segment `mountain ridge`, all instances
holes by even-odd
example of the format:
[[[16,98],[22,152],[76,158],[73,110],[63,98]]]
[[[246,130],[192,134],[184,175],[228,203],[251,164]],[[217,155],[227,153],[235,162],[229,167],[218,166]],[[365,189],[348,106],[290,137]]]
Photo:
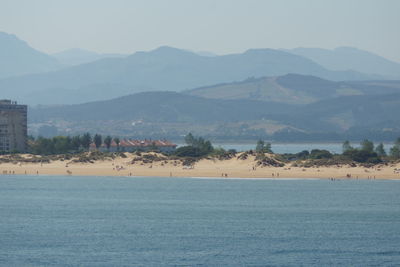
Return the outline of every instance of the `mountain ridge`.
[[[20,39],[14,35],[3,32],[0,32],[0,79],[3,78],[12,77],[34,73],[46,72],[59,69],[63,67],[56,59],[31,47],[28,43]]]
[[[311,75],[303,75],[290,73],[282,76],[251,78],[242,81],[229,83],[225,83],[185,90],[184,93],[202,97],[218,99],[247,99],[277,102],[291,104],[309,104],[324,99],[349,95],[378,94],[384,94],[400,92],[400,81],[377,81],[339,82],[327,80]]]
[[[241,99],[232,100],[216,99],[208,99],[176,92],[144,92],[104,101],[99,101],[65,106],[51,107],[30,108],[29,122],[31,126],[48,124],[77,132],[81,131],[87,127],[97,129],[102,132],[107,132],[107,127],[112,127],[112,131],[119,133],[129,133],[133,134],[139,131],[144,135],[148,135],[164,133],[170,136],[182,134],[186,131],[205,131],[209,134],[222,135],[236,135],[243,132],[265,136],[269,134],[276,134],[286,129],[295,134],[321,134],[334,133],[342,136],[347,133],[360,131],[364,133],[373,132],[378,134],[399,133],[400,93],[379,95],[363,95],[343,96],[326,99],[306,105],[292,105],[280,103]],[[140,126],[131,126],[131,122],[140,122]]]
[[[357,79],[361,77],[367,78],[378,78],[354,72],[332,72],[306,58],[281,51],[272,49],[252,49],[240,54],[235,54],[211,57],[204,57],[185,50],[164,46],[148,52],[138,52],[123,58],[105,58],[93,62],[71,67],[48,73],[34,74],[0,80],[0,89],[6,97],[31,104],[64,104],[81,103],[93,100],[100,100],[145,90],[150,91],[164,90],[179,91],[204,85],[241,80],[252,76],[256,77],[278,75],[290,73],[310,74],[321,77],[330,77],[334,79],[350,78]],[[58,94],[69,96],[68,98],[63,97],[61,102],[57,102],[52,96]],[[106,88],[106,84],[114,84],[115,88],[96,90],[96,88]],[[87,98],[85,90],[92,90],[91,97]]]
[[[372,73],[381,75],[391,79],[400,79],[400,63],[388,59],[368,51],[352,47],[338,47],[334,49],[313,48],[309,48],[299,47],[301,48],[287,49],[282,49],[285,51],[306,57],[312,60],[328,69],[335,70],[354,70],[363,73]]]

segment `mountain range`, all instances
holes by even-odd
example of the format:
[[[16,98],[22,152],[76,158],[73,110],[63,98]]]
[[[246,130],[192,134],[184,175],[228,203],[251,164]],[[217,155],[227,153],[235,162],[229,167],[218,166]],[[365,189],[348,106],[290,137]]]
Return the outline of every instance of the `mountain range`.
[[[302,56],[308,58],[330,70],[355,70],[363,73],[380,75],[389,79],[400,79],[400,64],[396,62],[392,61],[370,52],[351,47],[339,47],[333,50],[317,48],[297,48],[283,51]]]
[[[281,76],[254,78],[247,79],[239,82],[226,83],[186,90],[184,93],[207,98],[220,99],[242,99],[266,101],[299,105],[312,103],[321,100],[343,96],[360,95],[391,94],[400,92],[400,81],[391,80],[371,81],[332,81],[309,75],[290,74]]]
[[[71,49],[69,49],[61,52],[55,53],[50,56],[54,57],[57,61],[66,66],[72,66],[84,64],[99,60],[105,58],[118,58],[125,57],[128,55],[122,54],[108,54],[110,53],[104,54],[98,53],[83,49],[75,48]]]
[[[31,47],[25,42],[19,39],[14,35],[0,32],[0,79],[13,76],[36,73],[41,73],[59,69],[63,66],[56,59],[51,56],[36,50]]]
[[[117,98],[111,100],[64,106],[32,108],[30,112],[30,123],[39,125],[48,123],[55,124],[61,129],[85,129],[89,125],[100,130],[109,127],[118,134],[136,134],[139,129],[148,134],[152,132],[176,135],[177,128],[182,130],[181,134],[189,130],[198,131],[215,136],[219,135],[218,131],[223,132],[223,136],[227,137],[242,133],[255,138],[288,130],[294,134],[340,133],[342,137],[350,133],[360,131],[362,134],[372,130],[376,136],[383,133],[393,135],[400,134],[400,116],[400,81],[390,81],[360,82],[350,83],[353,91],[360,90],[355,94],[345,95],[336,93],[342,83],[325,80],[316,77],[291,74],[274,78],[274,81],[279,81],[288,87],[281,86],[281,90],[286,91],[291,95],[290,90],[309,93],[313,93],[313,101],[300,103],[277,100],[273,98],[256,99],[244,94],[237,94],[235,99],[229,98],[216,92],[212,98],[191,94],[203,89],[188,90],[182,93],[172,92],[153,92],[139,93]],[[125,123],[137,121],[148,127],[144,130],[137,126],[132,127]],[[242,90],[246,91],[248,81],[244,80]],[[272,78],[265,77],[254,81],[268,81]],[[113,126],[105,126],[109,121],[114,121]],[[220,125],[230,124],[230,131],[225,125],[223,130]],[[173,124],[172,129],[168,129],[168,124]],[[207,87],[206,91],[213,92]],[[243,126],[247,130],[243,133]]]
[[[337,80],[354,80],[379,78],[375,75],[367,75],[352,71],[331,71],[306,58],[282,51],[269,49],[257,49],[249,50],[241,54],[235,54],[211,57],[206,57],[187,51],[169,47],[161,47],[149,52],[139,52],[124,58],[108,58],[85,64],[47,73],[27,75],[0,80],[0,89],[5,97],[31,104],[62,104],[81,103],[89,101],[110,99],[110,98],[138,92],[163,90],[176,91],[212,84],[225,82],[238,81],[251,77],[283,75],[289,73],[296,73],[310,75]]]
[[[288,50],[264,49],[251,49],[239,54],[218,55],[206,52],[196,52],[164,46],[151,51],[137,52],[131,55],[113,54],[100,54],[80,49],[73,49],[50,55],[38,51],[13,35],[0,33],[0,90],[2,98],[9,98],[29,105],[30,133],[44,125],[55,127],[63,134],[78,133],[85,131],[113,132],[117,135],[168,136],[182,136],[189,130],[212,136],[243,138],[256,138],[263,136],[274,138],[325,135],[331,133],[338,137],[367,135],[392,137],[400,132],[399,126],[400,102],[400,81],[392,79],[400,77],[400,64],[366,51],[345,47],[332,50],[309,48],[300,48]]]

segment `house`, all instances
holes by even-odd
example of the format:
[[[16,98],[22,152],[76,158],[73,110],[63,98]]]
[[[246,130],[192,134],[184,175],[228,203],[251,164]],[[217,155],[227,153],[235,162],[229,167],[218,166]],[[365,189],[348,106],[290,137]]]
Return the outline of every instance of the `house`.
[[[91,144],[89,150],[91,151],[95,151],[97,150],[103,152],[115,152],[119,151],[123,152],[146,151],[158,151],[168,153],[174,152],[177,146],[177,145],[170,142],[166,140],[146,140],[148,139],[142,140],[124,139],[120,141],[119,146],[117,144],[114,140],[112,141],[109,150],[104,143],[97,149],[94,143]]]

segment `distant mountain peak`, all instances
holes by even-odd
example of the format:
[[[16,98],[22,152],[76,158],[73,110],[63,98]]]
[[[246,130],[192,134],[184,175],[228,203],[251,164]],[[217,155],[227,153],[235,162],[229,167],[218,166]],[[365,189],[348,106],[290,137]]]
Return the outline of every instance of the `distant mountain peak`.
[[[196,55],[197,57],[197,54],[191,51],[183,49],[173,47],[164,45],[166,46],[161,46],[149,52],[152,53],[166,55],[172,55],[185,54]]]
[[[24,47],[29,48],[34,50],[33,48],[29,47],[29,45],[26,41],[19,39],[16,35],[7,33],[5,32],[0,32],[0,45],[6,45],[6,47],[10,48],[10,49],[18,47]],[[0,51],[0,55],[2,52],[3,51]]]
[[[275,53],[285,53],[287,52],[283,52],[275,49],[267,48],[252,48],[254,49],[249,49],[245,51],[245,54],[258,54]]]
[[[125,57],[127,55],[117,54],[102,54],[88,50],[80,48],[72,48],[53,54],[53,55],[57,60],[65,65],[72,66],[77,65],[84,64],[105,58]]]
[[[88,54],[98,55],[98,53],[88,50],[80,48],[69,48],[71,49],[67,49],[60,52],[54,53],[53,55],[69,54],[73,53]]]
[[[30,47],[28,43],[18,38],[16,35],[3,32],[0,32],[0,78],[23,75],[25,74],[47,72],[61,68],[61,64],[54,58],[31,47]]]
[[[15,36],[17,35],[7,33],[5,32],[1,32],[0,30],[0,38],[3,39],[16,40],[20,40],[18,41],[25,42],[21,40],[17,37]]]
[[[380,75],[387,79],[400,79],[400,63],[389,60],[374,53],[354,47],[343,46],[333,49],[311,48],[300,47],[289,50],[284,50],[284,51],[308,58],[330,70],[341,71],[351,70],[363,73]]]

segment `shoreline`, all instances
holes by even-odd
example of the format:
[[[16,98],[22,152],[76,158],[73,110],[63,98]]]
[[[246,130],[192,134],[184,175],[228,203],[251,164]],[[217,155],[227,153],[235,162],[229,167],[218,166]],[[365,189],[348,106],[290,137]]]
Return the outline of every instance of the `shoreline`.
[[[400,181],[400,177],[398,178],[367,178],[363,177],[355,178],[346,178],[344,177],[340,178],[318,177],[303,177],[299,178],[295,177],[281,177],[277,178],[265,177],[228,177],[194,176],[150,176],[152,175],[144,176],[137,176],[109,175],[78,175],[56,174],[16,174],[0,174],[0,179],[3,177],[11,177],[15,176],[24,177],[56,177],[54,178],[63,177],[70,177],[109,178],[129,178],[136,179],[156,178],[163,179],[187,179],[210,180],[237,180],[270,181],[296,181],[307,180],[311,181],[320,180],[345,181],[351,181],[355,180],[366,181],[364,180],[373,181]]]
[[[388,165],[378,165],[370,167],[343,165],[303,167],[295,167],[288,163],[281,167],[269,166],[257,166],[254,156],[249,156],[245,159],[240,159],[240,157],[235,157],[228,159],[202,159],[188,166],[177,159],[162,157],[162,155],[149,152],[140,157],[131,153],[126,153],[125,157],[104,158],[95,160],[88,162],[76,162],[73,158],[67,159],[57,159],[46,162],[27,162],[23,160],[31,159],[32,155],[25,154],[18,160],[0,163],[0,175],[24,175],[35,176],[39,175],[76,176],[130,177],[160,177],[164,178],[169,177],[179,178],[226,179],[314,179],[377,179],[400,180],[400,162]]]

